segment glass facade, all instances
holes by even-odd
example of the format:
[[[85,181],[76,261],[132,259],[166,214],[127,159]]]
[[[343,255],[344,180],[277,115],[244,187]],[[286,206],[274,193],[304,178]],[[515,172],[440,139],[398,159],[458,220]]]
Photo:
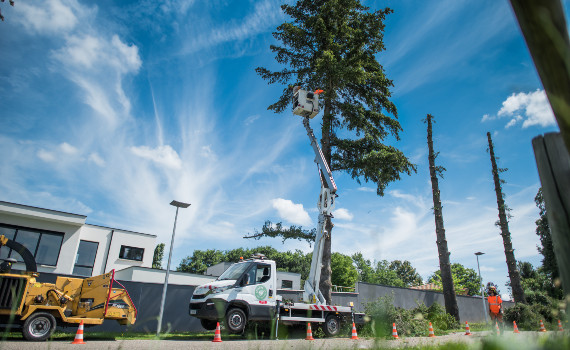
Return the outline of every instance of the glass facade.
[[[73,272],[74,275],[88,276],[92,276],[93,270],[98,248],[98,242],[94,242],[81,240],[79,246],[75,261]]]
[[[53,266],[56,266],[64,237],[63,233],[44,230],[33,229],[10,225],[0,224],[0,234],[25,246],[35,258],[37,264]],[[22,257],[16,252],[6,247],[0,248],[0,258],[13,258],[20,262],[23,261]]]

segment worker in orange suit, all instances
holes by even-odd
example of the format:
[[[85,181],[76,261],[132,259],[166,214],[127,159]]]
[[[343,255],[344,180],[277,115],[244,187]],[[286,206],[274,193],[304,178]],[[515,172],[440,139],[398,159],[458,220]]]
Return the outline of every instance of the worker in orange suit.
[[[494,325],[496,321],[499,325],[501,333],[503,332],[503,311],[502,300],[500,296],[498,295],[497,290],[495,286],[491,285],[488,289],[488,295],[487,299],[489,306],[489,312],[491,320]]]

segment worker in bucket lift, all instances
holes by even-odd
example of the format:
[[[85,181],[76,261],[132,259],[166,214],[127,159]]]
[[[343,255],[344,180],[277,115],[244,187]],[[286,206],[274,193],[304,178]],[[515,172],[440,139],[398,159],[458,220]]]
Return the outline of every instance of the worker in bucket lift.
[[[503,309],[501,297],[499,296],[496,287],[491,284],[488,287],[488,296],[487,300],[489,305],[489,312],[492,323],[498,323],[500,328],[500,332],[503,333],[503,327],[504,329],[503,320]]]

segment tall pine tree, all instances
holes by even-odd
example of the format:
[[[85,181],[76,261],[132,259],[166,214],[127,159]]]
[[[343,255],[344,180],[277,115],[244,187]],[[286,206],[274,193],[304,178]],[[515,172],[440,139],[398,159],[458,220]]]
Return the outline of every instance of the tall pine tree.
[[[508,224],[509,212],[510,210],[507,206],[504,199],[505,195],[502,191],[502,185],[506,182],[500,179],[499,174],[508,170],[504,168],[498,168],[497,165],[492,141],[490,132],[487,132],[489,150],[492,166],[492,172],[495,186],[499,215],[499,219],[495,224],[500,227],[503,241],[506,259],[510,280],[510,285],[512,289],[512,293],[515,303],[526,303],[523,288],[522,289],[520,274],[518,270],[513,248]]]
[[[459,322],[459,313],[452,273],[447,242],[445,232],[439,186],[438,181],[438,176],[443,177],[444,166],[435,166],[435,160],[438,153],[434,152],[432,132],[432,123],[433,117],[429,113],[425,120],[427,124],[428,157],[434,207],[433,206],[436,232],[436,242],[438,249],[441,279],[446,312],[454,317]]]
[[[286,67],[274,72],[262,67],[256,69],[257,73],[271,84],[277,83],[285,86],[279,100],[267,108],[278,113],[283,112],[290,104],[293,86],[299,85],[306,89],[323,89],[320,99],[323,109],[321,148],[331,170],[347,172],[359,183],[363,180],[374,182],[377,187],[377,194],[382,195],[387,184],[400,179],[400,174],[415,172],[415,167],[401,151],[383,142],[390,136],[397,140],[402,129],[397,119],[396,106],[390,101],[392,82],[386,76],[375,56],[384,50],[383,37],[385,15],[392,13],[391,9],[372,11],[358,0],[299,0],[295,5],[282,5],[282,10],[293,20],[279,25],[273,35],[282,45],[271,45],[270,49],[275,53],[277,62]],[[321,285],[321,290],[326,300],[330,303],[331,289],[331,240],[330,235],[325,240]],[[325,224],[327,232],[331,232],[333,226],[329,218]]]

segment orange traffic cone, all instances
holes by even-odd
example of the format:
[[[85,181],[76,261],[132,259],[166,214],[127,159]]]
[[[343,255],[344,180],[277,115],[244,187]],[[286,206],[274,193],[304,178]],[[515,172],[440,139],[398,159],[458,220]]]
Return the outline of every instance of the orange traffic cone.
[[[558,320],[558,331],[564,331],[564,330],[563,328],[560,320]]]
[[[220,325],[218,321],[216,326],[214,338],[212,342],[222,342],[220,329]]]
[[[359,339],[357,333],[354,321],[353,323],[352,331],[352,335],[351,339],[353,340],[357,340]]]
[[[307,332],[305,340],[314,340],[314,339],[312,335],[312,331],[310,322],[308,322],[307,325]]]
[[[514,333],[520,333],[520,331],[518,329],[517,325],[515,321],[513,321]]]
[[[394,339],[399,339],[395,323],[393,323],[393,328],[392,335]]]
[[[83,337],[84,325],[82,320],[80,323],[73,342],[70,344],[87,344],[83,341]]]
[[[471,331],[470,333],[470,328],[467,321],[465,323],[465,328],[466,332],[465,335],[472,335]]]
[[[429,321],[429,333],[428,337],[435,337],[434,331],[432,325],[431,321],[430,323]]]
[[[540,327],[539,332],[546,332],[546,330],[542,320],[540,320]]]
[[[496,322],[496,335],[500,335],[500,331],[497,321]]]

